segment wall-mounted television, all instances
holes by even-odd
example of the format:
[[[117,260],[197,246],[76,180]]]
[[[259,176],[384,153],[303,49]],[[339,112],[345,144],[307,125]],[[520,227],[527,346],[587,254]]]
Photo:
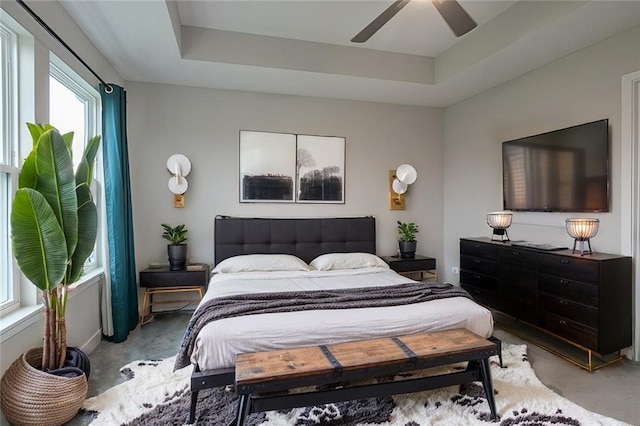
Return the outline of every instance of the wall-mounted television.
[[[502,143],[504,209],[515,211],[565,212],[609,212],[609,144],[608,119],[596,121]]]

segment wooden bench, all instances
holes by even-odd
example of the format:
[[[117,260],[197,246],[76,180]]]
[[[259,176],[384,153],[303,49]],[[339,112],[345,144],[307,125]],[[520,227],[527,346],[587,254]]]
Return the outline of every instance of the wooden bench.
[[[499,353],[499,339],[487,340],[465,329],[453,330],[301,348],[241,354],[237,356],[235,372],[235,388],[239,398],[236,422],[237,426],[242,426],[250,413],[288,408],[310,406],[326,403],[415,392],[477,381],[482,382],[492,418],[496,419],[495,401],[488,358]],[[295,388],[356,381],[456,363],[469,360],[468,369],[433,376],[380,383],[355,385],[326,390],[286,394],[271,393]]]

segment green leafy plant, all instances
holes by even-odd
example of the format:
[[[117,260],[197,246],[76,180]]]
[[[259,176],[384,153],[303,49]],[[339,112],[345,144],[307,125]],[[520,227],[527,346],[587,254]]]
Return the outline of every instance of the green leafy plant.
[[[88,141],[80,162],[74,175],[72,151],[73,132],[61,135],[53,126],[27,123],[33,142],[32,150],[26,157],[18,178],[18,189],[12,204],[11,219],[11,238],[14,256],[21,271],[41,292],[44,301],[45,315],[42,366],[43,370],[61,368],[65,363],[67,342],[65,317],[67,302],[68,286],[80,278],[85,261],[94,249],[97,229],[97,209],[92,197],[90,186],[93,176],[93,169],[101,136],[95,136]]]
[[[399,233],[400,241],[411,242],[416,241],[416,234],[419,232],[418,227],[415,223],[411,222],[412,223],[404,223],[406,222],[397,221],[397,228]]]
[[[162,237],[169,241],[172,244],[176,245],[184,243],[187,239],[186,235],[188,231],[183,224],[173,227],[167,224],[161,224],[164,230]]]

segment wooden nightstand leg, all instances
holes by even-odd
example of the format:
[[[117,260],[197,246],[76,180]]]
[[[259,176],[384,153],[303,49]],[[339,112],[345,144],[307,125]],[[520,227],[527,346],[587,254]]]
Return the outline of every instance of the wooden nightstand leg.
[[[149,292],[148,289],[146,289],[143,296],[143,302],[142,311],[140,319],[140,322],[141,326],[144,325],[149,322],[153,319],[153,317],[150,312],[147,315],[147,310],[150,310],[150,307],[148,303]]]

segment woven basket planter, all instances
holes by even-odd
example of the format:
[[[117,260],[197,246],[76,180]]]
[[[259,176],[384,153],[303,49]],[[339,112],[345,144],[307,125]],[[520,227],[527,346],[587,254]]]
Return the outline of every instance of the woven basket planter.
[[[1,382],[1,404],[2,410],[7,420],[15,425],[59,426],[71,420],[77,413],[86,397],[88,387],[85,375],[69,378],[49,374],[38,369],[41,365],[42,357],[42,348],[34,348],[29,350],[13,363],[3,376]]]

